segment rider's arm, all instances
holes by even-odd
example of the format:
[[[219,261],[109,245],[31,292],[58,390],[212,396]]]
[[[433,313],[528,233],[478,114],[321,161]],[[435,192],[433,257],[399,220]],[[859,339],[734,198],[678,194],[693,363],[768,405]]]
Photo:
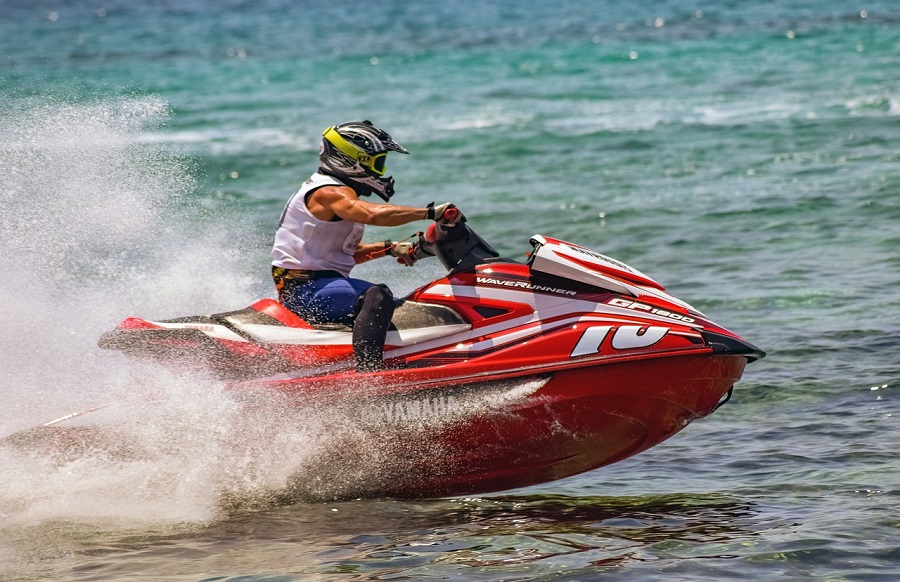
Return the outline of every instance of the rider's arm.
[[[418,208],[388,204],[377,204],[360,200],[351,188],[339,186],[327,186],[317,189],[310,198],[309,207],[314,216],[322,220],[330,220],[337,216],[345,220],[376,226],[398,226],[420,220],[425,220],[429,213],[427,208]]]
[[[390,248],[392,247],[385,242],[380,242],[376,243],[360,243],[357,247],[354,253],[354,259],[356,264],[358,264],[384,256],[390,256]]]

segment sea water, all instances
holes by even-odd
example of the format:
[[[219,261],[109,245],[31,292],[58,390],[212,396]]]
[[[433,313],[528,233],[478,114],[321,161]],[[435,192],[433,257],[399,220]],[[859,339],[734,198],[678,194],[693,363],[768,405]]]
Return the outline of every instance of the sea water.
[[[308,580],[312,579],[649,580],[894,580],[900,577],[900,463],[897,456],[900,373],[900,79],[900,12],[893,2],[643,2],[386,2],[362,5],[348,1],[178,2],[7,0],[0,3],[0,322],[0,437],[94,406],[106,432],[60,454],[36,445],[0,448],[0,579]],[[524,256],[533,233],[569,240],[632,264],[770,354],[748,367],[729,404],[658,447],[611,467],[532,488],[464,499],[315,501],[283,491],[300,474],[307,491],[340,491],[342,467],[322,471],[315,458],[354,436],[334,410],[312,408],[296,416],[270,403],[249,409],[212,378],[137,365],[95,347],[98,336],[126,316],[168,317],[235,309],[273,293],[268,275],[268,248],[284,202],[316,167],[319,136],[327,125],[369,118],[413,153],[388,159],[401,204],[453,201],[504,256]],[[436,261],[405,269],[387,260],[360,266],[359,276],[389,282],[399,295],[440,274]],[[417,226],[367,230],[370,240],[407,237]]]

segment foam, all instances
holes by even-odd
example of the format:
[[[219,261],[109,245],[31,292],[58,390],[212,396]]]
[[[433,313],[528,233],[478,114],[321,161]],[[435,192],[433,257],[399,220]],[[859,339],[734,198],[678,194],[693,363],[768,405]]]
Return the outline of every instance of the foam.
[[[80,410],[103,405],[100,409],[0,443],[0,473],[13,476],[0,491],[0,531],[59,521],[131,524],[215,520],[224,508],[338,497],[361,491],[379,479],[390,479],[391,453],[380,438],[403,428],[425,432],[528,396],[538,385],[514,383],[458,395],[426,410],[417,400],[366,404],[364,386],[354,407],[293,403],[267,395],[259,397],[234,391],[209,376],[127,361],[120,354],[102,351],[95,345],[100,334],[130,315],[170,317],[234,309],[257,299],[250,250],[241,245],[241,224],[204,220],[203,210],[191,202],[197,197],[190,165],[170,152],[171,145],[145,140],[145,131],[167,118],[167,104],[154,98],[87,105],[47,103],[2,115],[0,133],[12,137],[0,149],[4,217],[2,234],[6,251],[0,259],[5,326],[18,332],[0,335],[0,396],[7,412],[0,416],[0,438]],[[349,477],[342,459],[350,451],[357,460]]]
[[[231,224],[217,224],[206,230],[197,227],[202,210],[192,203],[195,188],[189,165],[164,147],[137,144],[145,127],[165,120],[169,107],[158,98],[84,104],[44,102],[0,113],[0,133],[7,137],[0,147],[0,198],[4,219],[0,225],[4,251],[0,259],[5,334],[0,335],[0,393],[6,412],[0,416],[0,437],[97,404],[117,403],[103,411],[109,438],[125,434],[117,445],[81,444],[65,456],[47,455],[44,448],[5,450],[0,455],[0,473],[16,476],[0,495],[0,512],[8,521],[52,519],[74,515],[170,516],[182,518],[206,515],[215,507],[217,491],[198,477],[216,457],[216,439],[202,439],[205,419],[218,419],[220,408],[230,403],[221,386],[207,378],[173,376],[128,364],[120,355],[99,351],[96,338],[128,314],[149,313],[176,315],[247,304],[254,296],[244,270],[245,254]],[[138,460],[121,455],[122,447],[144,451]],[[144,399],[156,393],[159,406],[149,406]],[[142,411],[141,423],[131,423],[134,411]]]

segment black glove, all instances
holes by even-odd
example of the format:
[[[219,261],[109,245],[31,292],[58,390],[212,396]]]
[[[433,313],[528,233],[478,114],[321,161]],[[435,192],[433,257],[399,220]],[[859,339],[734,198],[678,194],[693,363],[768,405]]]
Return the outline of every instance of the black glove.
[[[435,254],[432,246],[425,238],[423,232],[416,233],[418,239],[414,242],[406,242],[392,243],[390,250],[391,255],[397,257],[397,262],[406,266],[411,266],[421,259],[434,256]]]
[[[451,203],[444,203],[436,206],[433,202],[427,205],[428,212],[426,218],[433,220],[439,224],[451,227],[456,225],[463,217],[463,216],[456,206]]]
[[[418,259],[415,255],[415,244],[411,242],[392,242],[390,249],[390,254],[398,259],[397,262],[406,266],[412,266]]]

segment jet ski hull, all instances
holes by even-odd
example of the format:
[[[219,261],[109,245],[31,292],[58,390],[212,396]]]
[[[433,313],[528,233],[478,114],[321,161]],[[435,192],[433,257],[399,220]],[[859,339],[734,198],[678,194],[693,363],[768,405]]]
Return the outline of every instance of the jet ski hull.
[[[354,436],[323,452],[320,462],[309,465],[319,478],[297,475],[298,496],[317,498],[389,496],[406,498],[467,495],[529,486],[568,477],[625,459],[664,441],[694,421],[713,412],[740,378],[748,358],[734,355],[694,354],[561,370],[551,373],[414,389],[387,377],[364,384],[351,373],[312,378],[276,385],[297,402],[314,403],[298,394],[315,395],[332,409],[346,411]],[[329,487],[303,490],[308,485],[325,482]]]
[[[449,274],[410,293],[396,308],[384,350],[386,370],[361,374],[353,372],[352,331],[346,327],[312,325],[269,298],[240,311],[155,321],[130,317],[100,340],[101,346],[178,365],[197,365],[232,383],[231,389],[249,400],[300,408],[319,407],[333,429],[314,459],[303,463],[290,488],[300,498],[380,496],[417,497],[468,495],[528,486],[582,473],[627,458],[666,440],[691,422],[712,412],[728,397],[747,364],[766,355],[626,263],[570,243],[538,235],[531,238],[532,251],[526,264],[502,258],[463,222],[434,234],[433,250]]]

